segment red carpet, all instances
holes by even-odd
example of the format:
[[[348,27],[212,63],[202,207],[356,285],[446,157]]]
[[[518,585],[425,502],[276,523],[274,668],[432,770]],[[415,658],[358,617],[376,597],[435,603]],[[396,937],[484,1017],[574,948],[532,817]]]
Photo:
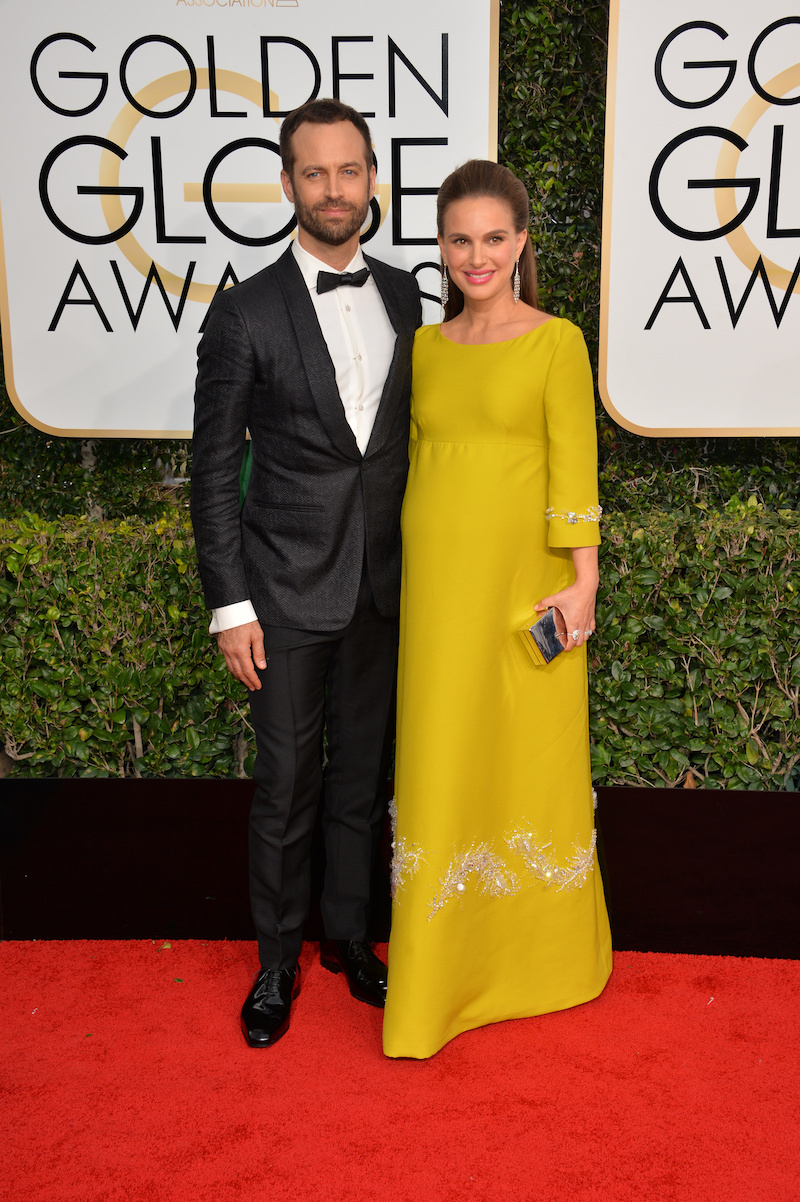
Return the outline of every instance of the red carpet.
[[[800,1200],[800,962],[618,952],[612,979],[601,999],[570,1012],[503,1024],[461,1036],[429,1062],[387,1061],[380,1052],[381,1013],[351,999],[342,980],[320,969],[311,946],[304,948],[304,983],[287,1037],[271,1051],[249,1050],[238,1031],[238,1012],[255,966],[251,943],[147,942],[0,943],[3,1121],[0,1161],[0,1198],[16,1202],[96,1202],[269,1200],[435,1200],[492,1199],[732,1202]]]

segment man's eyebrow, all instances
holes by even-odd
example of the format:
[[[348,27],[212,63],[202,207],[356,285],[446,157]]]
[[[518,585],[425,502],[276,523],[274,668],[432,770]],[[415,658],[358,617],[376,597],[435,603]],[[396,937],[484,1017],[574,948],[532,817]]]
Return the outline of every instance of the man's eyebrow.
[[[363,165],[360,160],[352,160],[354,161],[337,164],[337,169],[342,169],[346,168],[359,167]],[[325,164],[306,164],[302,169],[303,171],[316,170],[325,170]]]

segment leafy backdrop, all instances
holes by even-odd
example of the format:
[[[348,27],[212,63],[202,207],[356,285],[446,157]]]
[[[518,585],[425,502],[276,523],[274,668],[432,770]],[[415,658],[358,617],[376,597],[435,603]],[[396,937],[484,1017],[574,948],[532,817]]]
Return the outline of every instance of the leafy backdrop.
[[[0,648],[3,682],[0,698],[0,737],[17,774],[227,775],[247,772],[252,754],[244,699],[225,673],[207,636],[186,514],[191,445],[173,442],[61,439],[35,431],[20,418],[0,391]],[[622,430],[598,407],[602,502],[608,516],[603,549],[602,634],[593,644],[591,671],[593,759],[598,782],[800,788],[798,515],[800,458],[796,439],[645,439]],[[596,364],[607,11],[606,3],[503,3],[501,11],[500,120],[499,158],[524,179],[531,197],[532,226],[540,257],[543,306],[581,324]]]

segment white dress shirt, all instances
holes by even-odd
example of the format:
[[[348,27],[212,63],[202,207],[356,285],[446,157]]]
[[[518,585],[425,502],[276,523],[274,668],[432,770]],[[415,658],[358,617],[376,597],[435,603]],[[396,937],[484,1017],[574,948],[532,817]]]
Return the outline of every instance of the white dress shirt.
[[[394,351],[396,337],[372,274],[362,287],[341,286],[320,295],[317,291],[318,271],[332,272],[332,268],[309,253],[294,239],[292,250],[309,292],[335,371],[337,386],[346,418],[362,456],[367,449]],[[257,614],[248,600],[213,609],[209,633],[213,634],[255,620]],[[360,247],[344,271],[353,273],[367,266]]]

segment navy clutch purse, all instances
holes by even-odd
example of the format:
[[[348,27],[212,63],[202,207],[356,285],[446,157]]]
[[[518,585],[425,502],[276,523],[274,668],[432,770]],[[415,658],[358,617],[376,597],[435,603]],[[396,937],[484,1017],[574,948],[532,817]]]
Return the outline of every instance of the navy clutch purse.
[[[522,642],[534,663],[541,667],[548,664],[566,647],[567,641],[566,625],[562,613],[556,608],[550,608],[532,625],[525,627],[518,632]]]

